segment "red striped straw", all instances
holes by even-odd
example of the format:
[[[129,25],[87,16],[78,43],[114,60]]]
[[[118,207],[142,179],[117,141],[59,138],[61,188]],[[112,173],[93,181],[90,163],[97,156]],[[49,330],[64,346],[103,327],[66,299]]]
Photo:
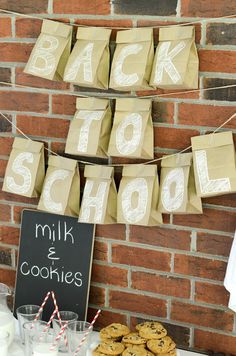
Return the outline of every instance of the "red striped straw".
[[[101,310],[99,309],[96,314],[89,327],[81,341],[78,346],[76,350],[75,351],[74,356],[76,356],[80,350],[87,337],[92,329],[94,324],[95,324],[95,323],[101,312]]]
[[[55,340],[51,348],[50,349],[51,351],[54,350],[57,344],[57,340],[58,341],[60,340],[62,335],[65,331],[65,330],[68,325],[68,321],[66,321],[62,327],[60,331],[55,339]]]
[[[60,314],[59,309],[57,303],[56,297],[54,292],[52,290],[51,293],[53,301],[55,308],[55,312],[56,310],[57,316],[61,327],[62,329],[63,325]],[[64,333],[64,341],[66,346],[68,345],[68,341],[66,336]]]
[[[32,323],[31,328],[35,327],[34,326],[34,323],[39,319],[40,315],[41,314],[46,303],[51,293],[52,292],[48,292],[45,297],[41,305],[39,310]]]

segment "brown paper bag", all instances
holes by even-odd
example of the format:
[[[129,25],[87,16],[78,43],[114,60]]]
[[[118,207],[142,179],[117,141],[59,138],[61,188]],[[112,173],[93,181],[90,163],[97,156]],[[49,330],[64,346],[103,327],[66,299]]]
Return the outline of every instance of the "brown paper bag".
[[[153,126],[151,114],[151,100],[147,99],[116,99],[116,109],[114,119],[108,150],[108,154],[111,156],[128,157],[137,158],[152,159],[154,152]]]
[[[77,41],[70,56],[65,70],[64,79],[65,81],[77,84],[81,86],[104,89],[108,89],[108,83],[110,63],[109,41],[111,33],[111,30],[97,27],[90,27],[86,28],[78,28],[77,35]]]
[[[13,147],[9,158],[7,166],[2,190],[8,192],[28,197],[38,197],[41,192],[45,175],[44,145],[43,143],[21,138],[15,138],[13,143]]]
[[[209,197],[226,194],[230,194],[236,192],[236,159],[232,132],[222,132],[220,133],[210,134],[191,138],[193,154],[195,179],[198,197]]]
[[[67,138],[65,150],[66,153],[76,155],[105,157],[107,156],[107,152],[111,129],[111,112],[109,100],[92,98],[78,98],[76,101],[76,106],[77,110],[75,114],[74,118],[71,122]]]
[[[42,192],[39,203],[37,208],[41,210],[62,215],[78,216],[79,212],[80,198],[80,177],[78,168],[77,161],[59,156],[49,156],[48,166]]]
[[[163,213],[184,214],[202,214],[202,205],[201,198],[197,196],[194,178],[192,153],[186,153],[184,154],[179,154],[175,156],[165,157],[161,162],[160,196],[159,201],[158,210]]]
[[[162,215],[157,211],[159,188],[157,169],[157,165],[130,165],[124,167],[119,189],[118,193],[117,214],[117,219],[119,223],[137,225],[152,226],[162,224]]]
[[[129,30],[119,31],[117,34],[116,42],[117,44],[112,63],[109,87],[117,90],[126,91],[135,90],[150,89],[149,83],[154,56],[153,33],[153,29],[149,28],[138,28]]]
[[[199,63],[197,51],[195,43],[195,28],[192,26],[179,26],[181,27],[160,28],[159,37],[159,43],[155,55],[151,77],[150,84],[152,86],[165,89],[198,89],[198,73]]]
[[[31,53],[30,57],[26,66],[24,72],[29,74],[48,79],[62,81],[66,64],[70,54],[72,35],[72,27],[59,22],[56,22],[48,20],[43,20],[41,32]]]
[[[86,178],[86,182],[83,194],[80,213],[78,221],[83,223],[104,224],[111,224],[116,222],[117,208],[117,192],[114,180],[114,168],[105,166],[91,166],[87,165],[85,168],[84,175]]]

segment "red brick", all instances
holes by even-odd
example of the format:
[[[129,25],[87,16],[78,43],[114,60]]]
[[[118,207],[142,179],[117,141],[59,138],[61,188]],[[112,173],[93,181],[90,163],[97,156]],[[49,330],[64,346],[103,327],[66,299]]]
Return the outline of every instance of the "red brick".
[[[64,82],[55,81],[51,81],[46,79],[27,74],[23,72],[23,68],[16,68],[16,84],[24,85],[26,86],[40,88],[49,89],[53,89],[64,90],[69,89],[69,84]]]
[[[79,0],[81,1],[73,0],[54,0],[53,5],[53,12],[55,13],[70,14],[83,14],[102,15],[106,15],[110,14],[110,1],[108,0]]]
[[[79,19],[75,21],[75,24],[77,24],[85,26],[106,27],[111,28],[112,30],[110,40],[113,41],[115,40],[117,31],[119,31],[119,28],[130,28],[134,25],[132,25],[132,21],[128,19],[113,19],[109,20],[99,19]],[[76,25],[76,31],[78,27]],[[113,26],[113,30],[112,28]]]
[[[163,247],[182,250],[190,250],[190,245],[191,241],[190,236],[190,232],[186,231],[181,231],[159,227],[150,227],[134,226],[130,226],[130,241],[144,244]]]
[[[10,222],[11,218],[11,210],[10,206],[8,206],[4,204],[0,204],[0,220],[3,221]]]
[[[224,101],[235,102],[236,100],[236,80],[229,78],[216,78],[204,77],[203,80],[203,87],[204,89],[208,89],[217,87],[221,87],[221,89],[215,90],[214,89],[210,90],[206,90],[203,94],[204,99],[218,101]]]
[[[12,131],[12,127],[11,123],[12,119],[11,115],[5,114],[3,115],[6,116],[10,121],[9,123],[5,118],[0,115],[0,132],[7,133],[5,132],[10,132]],[[9,81],[2,78],[1,79],[1,80],[5,81]]]
[[[232,194],[230,194],[226,195],[213,197],[209,198],[204,198],[202,201],[204,202],[202,203],[216,205],[228,207],[236,207],[236,193]],[[234,136],[234,140],[236,140],[236,134],[235,136],[233,135]],[[236,141],[234,143],[236,146]]]
[[[96,231],[95,235],[98,237],[102,237],[112,239],[125,240],[125,225],[119,224],[113,224],[109,225],[96,225]]]
[[[12,11],[23,13],[47,13],[48,1],[49,0],[34,0],[32,3],[32,0],[21,0],[16,2],[15,0],[0,0],[0,8]]]
[[[207,24],[206,39],[206,43],[212,45],[236,45],[236,40],[235,36],[236,28],[236,23],[222,23],[218,22],[220,23],[211,23]]]
[[[160,122],[169,123],[173,123],[174,121],[173,116],[174,118],[174,103],[168,102],[163,102],[153,101],[152,118],[154,122]]]
[[[4,247],[0,246],[0,264],[2,265],[11,266],[12,264],[12,253],[11,249]]]
[[[4,177],[7,164],[7,160],[0,159],[0,177],[2,178]]]
[[[121,313],[113,312],[105,310],[102,310],[102,311],[99,317],[96,322],[95,327],[95,329],[100,329],[105,327],[110,324],[114,322],[124,324],[126,325],[127,323],[127,316]],[[90,323],[92,321],[97,311],[98,310],[90,307],[88,310],[88,315],[87,319]]]
[[[112,262],[115,263],[123,264],[142,267],[157,270],[170,271],[170,264],[171,254],[169,253],[157,251],[149,250],[143,248],[139,248],[128,246],[119,245],[113,244],[112,247]]]
[[[209,208],[203,208],[203,215],[189,215],[187,220],[185,215],[174,215],[173,223],[177,225],[182,225],[205,229],[212,229],[220,231],[231,232],[235,232],[235,223],[236,213],[233,211],[211,209]]]
[[[42,136],[58,138],[66,138],[68,133],[70,121],[69,120],[50,118],[21,115],[17,115],[17,127],[26,133],[26,134],[34,136]]]
[[[46,94],[36,93],[18,92],[8,91],[10,92],[5,91],[1,91],[0,94],[0,109],[5,110],[22,111],[26,111],[43,113],[47,113],[49,108],[48,95]]]
[[[126,1],[114,0],[113,2],[115,15],[116,14],[129,15],[140,15],[145,16],[143,15],[160,16],[169,16],[173,15],[176,16],[177,2],[177,0],[170,0],[164,3],[163,2],[162,0],[150,0],[145,2],[142,0],[130,0]]]
[[[210,350],[214,352],[222,352],[223,354],[236,355],[236,341],[235,336],[225,335],[221,333],[219,334],[211,332],[195,329],[194,332],[194,347],[205,350]]]
[[[23,62],[23,63],[27,62],[30,54],[34,45],[31,43],[27,43],[7,42],[1,42],[0,45],[1,61],[4,62]]]
[[[13,270],[5,269],[1,268],[0,271],[0,277],[1,283],[7,284],[10,287],[14,287],[15,285],[16,272]]]
[[[226,262],[214,259],[215,260],[200,257],[192,256],[188,256],[179,254],[175,254],[174,267],[174,272],[186,275],[209,279],[222,281],[224,278],[227,264]]]
[[[18,228],[14,227],[4,226],[0,226],[0,242],[6,244],[14,245],[18,245],[19,243],[19,235],[20,231]]]
[[[92,281],[94,282],[107,284],[114,285],[122,287],[127,287],[128,283],[127,282],[127,270],[116,267],[112,267],[107,265],[99,265],[94,263],[93,266],[92,277]]]
[[[206,105],[194,104],[184,103],[180,103],[179,106],[178,119],[178,123],[182,125],[218,127],[232,115],[236,112],[236,106],[228,106]],[[235,128],[235,124],[233,120],[224,127]]]
[[[235,73],[236,70],[235,51],[229,51],[223,50],[225,51],[215,50],[206,50],[202,49],[198,52],[199,54],[200,66],[199,70],[202,72],[216,72],[231,73]]]
[[[110,290],[109,293],[109,303],[110,307],[123,310],[127,310],[133,312],[142,313],[155,316],[162,317],[166,317],[167,313],[166,306],[166,301],[164,300],[152,297],[130,293],[116,291]]]
[[[182,298],[190,298],[190,280],[162,275],[154,274],[143,272],[132,272],[132,288],[164,295],[168,296],[172,296]]]
[[[37,38],[41,32],[42,20],[37,19],[25,18],[19,17],[18,19],[17,17],[15,21],[16,37],[25,38]]]
[[[95,286],[91,286],[90,288],[89,297],[89,303],[94,304],[100,306],[104,306],[105,304],[105,290],[106,289]]]
[[[230,0],[227,0],[223,2],[220,0],[215,0],[213,4],[211,1],[199,0],[197,2],[194,0],[182,0],[181,5],[181,16],[186,17],[205,17],[203,18],[212,17],[219,17],[234,14],[235,12],[235,3]]]
[[[203,302],[213,304],[228,306],[229,294],[226,290],[223,285],[209,284],[211,283],[203,282],[197,282],[196,280],[195,285],[195,300],[199,302]]]
[[[171,324],[161,321],[161,322],[166,329],[168,334],[175,342],[178,346],[186,347],[188,348],[189,347],[190,329],[187,327],[176,325]],[[144,319],[140,317],[135,316],[131,316],[130,322],[131,326],[131,329],[134,330],[136,325],[145,321],[152,321],[154,318],[151,319],[150,317]]]
[[[74,115],[74,114],[76,110],[76,96],[66,95],[62,95],[58,94],[60,95],[53,95],[52,98],[52,112],[55,114],[70,115]]]
[[[213,255],[225,256],[228,257],[229,255],[233,239],[230,237],[222,235],[211,234],[202,232],[198,232],[197,235],[197,251],[200,252]]]
[[[159,127],[154,127],[154,146],[159,148],[179,149],[181,150],[191,145],[191,137],[199,135],[199,131],[196,130],[184,129],[169,127],[163,127],[157,126]]]
[[[0,19],[0,37],[10,37],[12,36],[11,23],[11,18],[3,17],[2,17]]]
[[[107,243],[95,240],[94,251],[93,259],[94,258],[96,260],[107,261],[108,259],[108,248]]]
[[[172,301],[171,310],[171,319],[176,321],[185,322],[193,324],[212,328],[214,326],[215,329],[219,329],[223,331],[232,331],[234,322],[234,316],[232,312],[226,312],[225,310],[221,310],[199,306],[175,301]]]
[[[13,216],[14,221],[16,224],[20,224],[21,222],[21,216],[24,209],[34,209],[33,207],[23,206],[14,206],[13,210],[13,214],[14,218]],[[36,207],[35,208],[36,210]]]
[[[2,183],[0,183],[0,200],[5,200],[11,202],[17,202],[24,203],[33,204],[37,205],[39,199],[37,198],[29,198],[14,194],[2,191]],[[8,161],[3,161],[6,162]]]
[[[14,139],[10,137],[0,137],[0,143],[1,151],[0,149],[1,155],[10,155],[10,153],[12,149],[12,144]]]
[[[64,155],[65,151],[65,142],[51,142],[51,150],[61,155]]]

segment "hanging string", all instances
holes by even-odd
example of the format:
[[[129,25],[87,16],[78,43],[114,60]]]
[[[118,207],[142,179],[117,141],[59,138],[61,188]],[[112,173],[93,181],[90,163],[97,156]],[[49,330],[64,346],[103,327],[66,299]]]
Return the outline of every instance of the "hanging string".
[[[164,25],[149,26],[147,27],[156,28],[171,27],[193,25],[198,23],[211,22],[220,21],[222,20],[236,17],[236,14],[233,14],[224,16],[212,18],[206,18],[189,22],[181,23],[180,24]],[[41,16],[38,16],[21,13],[0,8],[0,11],[4,13],[9,14],[15,15],[20,17],[33,18],[39,20],[44,20],[45,18]],[[105,26],[100,26],[104,28],[117,29],[129,29],[129,27],[125,27]],[[82,27],[88,27],[88,25],[78,24],[74,24],[71,26]],[[97,7],[90,7],[92,8],[87,8],[87,11],[95,9]],[[60,22],[62,22],[56,19],[50,19],[49,17],[49,20]],[[111,21],[116,19],[108,19],[111,20]],[[71,25],[69,21],[67,23]]]
[[[102,93],[98,94],[97,92],[92,92],[88,94],[84,94],[83,92],[66,92],[66,95],[76,96],[86,98],[94,97],[97,98],[106,98],[108,99],[127,98],[152,99],[160,97],[160,98],[168,96],[182,95],[208,91],[224,89],[236,87],[236,84],[231,84],[233,85],[217,86],[208,88],[204,88],[185,91],[178,91],[167,93],[160,94],[146,95],[129,95],[121,94],[114,96],[116,95],[111,95],[108,93]],[[8,86],[17,87],[25,89],[32,89],[41,92],[51,94],[51,89],[40,88],[36,87],[32,87],[19,84],[16,84],[8,82],[0,81],[0,85],[1,84]],[[62,94],[61,90],[53,90],[53,94]]]
[[[191,145],[176,153],[155,159],[142,163],[135,163],[135,165],[139,165],[143,164],[145,165],[157,162],[167,158],[176,156],[187,151],[193,147]],[[9,123],[27,139],[31,140],[32,142],[32,139],[28,136],[21,130],[5,115],[1,112],[0,111],[0,115],[6,119]],[[236,117],[236,113],[233,114],[233,115],[229,117],[229,118],[213,131],[213,135]],[[77,160],[78,162],[89,165],[98,165],[98,164],[87,161],[79,160]],[[129,165],[131,164],[109,164],[106,166],[116,167],[120,167]],[[46,150],[50,153],[59,156],[64,157],[49,149],[45,147]]]

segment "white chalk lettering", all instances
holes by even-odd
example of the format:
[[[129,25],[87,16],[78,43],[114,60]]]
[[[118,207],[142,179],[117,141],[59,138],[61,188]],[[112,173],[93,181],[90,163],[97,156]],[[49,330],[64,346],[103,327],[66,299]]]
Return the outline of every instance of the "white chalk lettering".
[[[29,191],[31,187],[32,181],[31,173],[29,169],[23,165],[24,161],[31,164],[34,162],[34,157],[32,153],[30,152],[22,152],[15,158],[12,164],[12,170],[15,174],[19,174],[23,179],[23,181],[22,185],[17,184],[15,181],[14,177],[6,177],[6,184],[8,189],[12,192],[18,194],[25,194]]]
[[[171,212],[178,210],[182,205],[184,200],[184,172],[183,168],[175,168],[168,173],[163,183],[161,194],[161,200],[162,204],[166,211]],[[172,192],[173,189],[173,194]]]
[[[131,113],[125,117],[119,125],[116,131],[116,146],[119,153],[125,156],[134,153],[140,145],[141,144],[142,130],[142,116],[138,113]],[[125,137],[125,130],[129,127],[127,126],[132,126],[133,132],[132,137],[129,141]]]
[[[53,242],[57,241],[70,242],[74,245],[74,237],[72,231],[73,231],[73,227],[68,227],[67,222],[64,221],[64,223],[59,220],[56,226],[53,224],[50,226],[46,224],[44,225],[40,224],[36,224],[35,227],[35,238],[46,238],[50,241],[54,241]]]
[[[64,80],[69,81],[73,81],[75,80],[79,70],[82,65],[83,67],[83,78],[85,82],[91,82],[93,81],[92,62],[92,56],[94,47],[94,43],[88,43],[86,46],[76,58],[74,62],[67,68],[64,76]]]
[[[123,71],[123,65],[126,58],[131,55],[135,55],[139,53],[143,48],[143,46],[139,44],[132,44],[122,48],[114,65],[114,80],[117,85],[122,86],[131,86],[138,82],[139,78],[138,73],[126,74]]]

